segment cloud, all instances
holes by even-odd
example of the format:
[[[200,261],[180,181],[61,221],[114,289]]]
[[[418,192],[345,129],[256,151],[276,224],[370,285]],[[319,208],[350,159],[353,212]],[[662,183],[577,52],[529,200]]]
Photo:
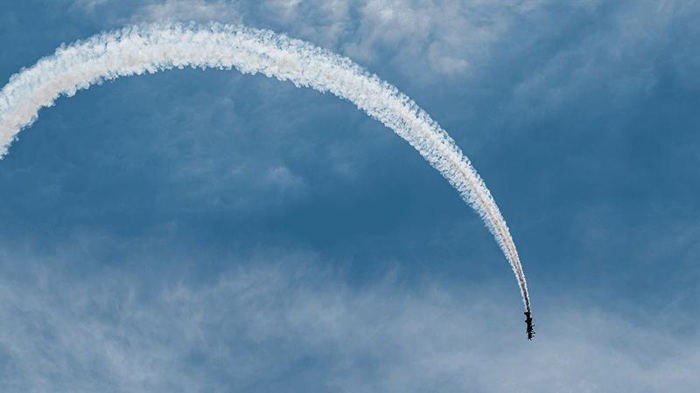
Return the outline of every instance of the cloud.
[[[693,36],[688,30],[695,24],[687,23],[687,15],[700,15],[700,8],[696,4],[675,1],[641,2],[618,2],[592,1],[578,3],[556,16],[540,9],[531,14],[530,22],[542,21],[530,34],[508,35],[509,47],[513,49],[512,55],[504,55],[514,61],[516,57],[523,59],[520,70],[514,72],[521,75],[512,89],[510,118],[519,113],[518,121],[547,117],[562,110],[586,108],[602,112],[619,111],[632,101],[649,97],[662,84],[668,80],[669,71],[682,79],[682,84],[697,86],[700,78],[690,76],[684,69],[694,67],[683,40],[678,35]],[[522,23],[513,30],[522,32],[532,23]],[[668,48],[685,48],[673,55]]]
[[[278,189],[283,190],[294,189],[303,186],[303,179],[299,176],[294,174],[290,169],[285,166],[277,166],[268,170],[263,180],[263,183]]]
[[[263,27],[290,34],[340,52],[372,66],[386,62],[387,54],[395,65],[401,64],[400,70],[407,75],[418,76],[426,66],[438,75],[461,75],[468,71],[471,63],[480,63],[488,54],[488,46],[505,33],[512,18],[504,10],[518,4],[514,9],[528,9],[524,5],[512,0],[502,0],[492,4],[484,1],[427,0],[381,0],[359,1],[342,0],[324,1],[317,0],[304,2],[271,0],[253,3],[224,0],[173,0],[145,2],[136,7],[121,8],[120,2],[111,0],[89,1],[81,0],[75,4],[89,12],[94,12],[98,5],[105,12],[117,18],[132,22],[173,21],[200,21],[243,22],[254,27]]]
[[[229,260],[230,269],[221,275],[197,280],[180,275],[164,274],[154,281],[146,269],[131,270],[103,267],[88,273],[71,274],[70,246],[57,258],[5,252],[0,281],[0,372],[4,391],[223,391],[240,390],[264,392],[288,391],[349,392],[495,391],[546,392],[662,391],[691,392],[700,382],[694,367],[700,359],[700,340],[695,333],[676,331],[671,316],[660,316],[664,326],[587,306],[579,301],[558,300],[556,305],[540,307],[540,334],[534,342],[525,341],[518,304],[507,300],[499,285],[463,289],[444,287],[428,279],[416,287],[405,287],[390,274],[372,284],[351,285],[312,252],[255,252],[246,263]]]
[[[232,23],[240,23],[241,19],[236,2],[221,0],[209,1],[211,0],[167,0],[159,2],[146,3],[136,10],[139,10],[131,15],[132,22],[137,23],[142,22],[165,21],[197,21],[201,22],[216,21]]]
[[[95,8],[109,1],[110,0],[75,0],[73,4],[83,9],[88,12],[92,12],[96,9]]]
[[[387,0],[279,1],[243,2],[228,0],[181,0],[147,1],[128,8],[115,0],[89,1],[81,0],[78,4],[88,11],[102,10],[103,14],[123,22],[145,22],[161,20],[242,22],[253,27],[268,28],[307,40],[348,56],[381,75],[393,74],[389,80],[433,87],[442,78],[464,81],[468,90],[498,89],[501,93],[498,107],[504,110],[498,117],[536,119],[549,116],[559,108],[571,107],[575,102],[592,102],[602,96],[611,98],[600,110],[623,107],[631,98],[650,94],[667,72],[672,72],[688,87],[700,85],[696,48],[688,37],[697,36],[693,16],[700,15],[700,6],[682,1],[659,1],[650,3],[583,0],[563,4],[549,0],[520,1],[516,0]],[[670,46],[679,49],[670,53]],[[587,96],[595,91],[596,97]]]
[[[607,149],[670,159],[634,174],[629,156],[612,159],[601,154],[598,145],[579,146],[578,139],[558,144],[540,133],[533,146],[518,138],[517,147],[535,148],[536,155],[497,157],[514,159],[511,167],[495,166],[504,183],[530,178],[515,169],[535,165],[550,190],[543,198],[521,197],[526,208],[515,222],[524,246],[529,244],[528,266],[540,270],[533,289],[544,292],[552,279],[575,300],[535,293],[538,335],[533,343],[523,342],[524,326],[509,282],[489,289],[465,288],[463,291],[438,282],[407,288],[391,279],[359,288],[347,282],[346,274],[321,272],[333,262],[312,254],[284,251],[250,258],[213,255],[214,240],[184,253],[173,244],[191,241],[184,234],[175,241],[137,239],[139,251],[123,251],[135,245],[113,240],[96,252],[93,238],[67,243],[62,257],[0,252],[0,391],[695,391],[700,382],[695,370],[700,362],[694,266],[697,227],[687,232],[691,219],[676,221],[679,215],[692,210],[693,182],[682,172],[668,177],[668,169],[686,161],[670,161],[672,152],[683,153],[652,138],[650,149],[634,143],[641,138],[631,130]],[[363,64],[380,63],[390,81],[398,74],[413,76],[414,68],[424,68],[441,79],[411,80],[416,97],[427,102],[434,89],[478,94],[451,101],[468,109],[486,95],[485,105],[513,110],[480,115],[521,120],[581,112],[570,121],[588,123],[579,129],[585,139],[600,132],[591,111],[610,110],[607,91],[621,91],[616,97],[634,97],[659,86],[659,77],[679,78],[684,88],[697,86],[696,10],[687,1],[604,8],[612,2],[576,2],[573,15],[549,2],[520,2],[510,11],[487,13],[492,22],[502,17],[506,27],[482,49],[484,57],[460,55],[463,46],[435,44],[435,56],[444,53],[469,63],[448,75],[465,77],[460,85],[443,78],[423,56],[430,46],[415,50],[410,45],[425,37],[426,42],[445,39],[408,30],[391,39],[376,36],[376,41],[354,36],[365,17],[351,1],[335,1],[339,6],[303,2],[288,11],[275,9],[273,3],[261,4],[269,13],[254,14],[246,1],[245,21],[312,39],[326,46],[368,48]],[[355,153],[363,150],[354,135],[373,141],[371,147],[383,153],[389,145],[375,146],[377,127],[353,124],[346,133],[353,136],[327,153],[312,142],[326,129],[289,123],[290,116],[280,116],[288,127],[250,126],[244,122],[263,118],[259,113],[234,115],[236,107],[218,97],[229,97],[222,79],[210,79],[204,90],[214,97],[187,95],[186,106],[168,101],[176,93],[165,89],[177,79],[189,79],[189,71],[107,86],[110,102],[136,102],[135,106],[167,108],[152,121],[168,125],[139,130],[133,120],[124,120],[133,133],[146,133],[135,143],[107,137],[118,134],[122,123],[101,134],[107,107],[92,95],[85,99],[94,103],[85,107],[103,111],[81,132],[106,140],[104,149],[61,149],[73,167],[97,167],[91,177],[72,177],[116,186],[105,189],[119,196],[126,183],[114,168],[143,168],[146,181],[134,183],[134,188],[154,187],[162,190],[151,204],[141,196],[108,202],[129,207],[123,211],[146,215],[152,209],[166,209],[170,220],[184,205],[173,194],[187,200],[193,209],[211,209],[210,217],[231,216],[220,205],[208,206],[209,199],[240,198],[249,210],[248,200],[270,207],[264,200],[279,189],[252,180],[263,180],[279,167],[313,185],[322,182],[320,167],[342,161],[342,169],[360,178],[355,188],[369,194],[367,168],[377,167]],[[47,235],[62,237],[68,208],[89,212],[78,225],[96,220],[106,203],[90,189],[75,189],[71,176],[55,176],[47,163],[25,176],[36,157],[20,160],[16,175],[35,183],[8,182],[17,192],[3,197],[20,199],[5,211],[17,217],[6,227],[6,242],[45,244]],[[25,184],[58,184],[90,201],[51,202]],[[207,257],[233,267],[219,277],[202,280],[183,273],[182,265],[205,266]],[[489,251],[479,257],[496,255],[490,242],[465,241],[464,231],[444,231],[433,238],[456,249],[459,243],[482,244]],[[576,176],[556,176],[572,168],[559,156],[537,162],[542,149],[563,150],[587,170],[573,170]],[[51,147],[53,135],[68,135],[69,144],[81,140],[60,121],[43,130],[43,143]],[[194,143],[194,133],[209,126],[208,117],[224,125],[209,145]],[[139,161],[131,150],[139,145],[170,158],[184,153],[184,160]],[[559,278],[577,278],[576,288],[614,291],[610,297],[594,294],[600,307],[585,302],[592,293],[562,287]],[[647,192],[648,179],[667,178],[673,184],[672,193]],[[650,206],[669,206],[661,199],[672,198],[668,222],[646,214]],[[129,255],[132,272],[114,266],[103,254]],[[270,134],[286,132],[290,137],[311,135],[269,148]],[[149,10],[143,1],[115,14],[130,23],[132,13]],[[678,296],[680,304],[651,314],[645,308]],[[102,172],[98,158],[117,150],[111,172]],[[226,233],[223,243],[236,243],[230,226],[211,225],[212,233]],[[257,146],[235,136],[254,128],[254,135],[265,133]],[[319,166],[302,167],[297,160],[317,150]],[[695,139],[677,130],[662,139],[691,144]],[[281,95],[296,94],[304,108],[309,96],[273,83]],[[246,103],[266,83],[232,86],[246,90]],[[405,243],[393,242],[383,248],[394,254],[414,236],[405,236]],[[131,96],[162,94],[162,101],[129,100]],[[317,118],[319,124],[340,112],[355,112],[338,104],[341,109]],[[95,14],[126,2],[96,4]],[[199,105],[188,114],[184,108],[198,100],[218,106]],[[271,100],[281,107],[279,97],[253,101],[253,108]],[[617,24],[648,24],[647,32]],[[572,226],[566,219],[571,214],[586,216]],[[362,26],[364,37],[372,37],[372,22]],[[306,150],[284,157],[285,146]],[[330,141],[347,137],[329,129]],[[164,257],[152,248],[175,248]],[[455,250],[448,255],[461,262],[466,257]],[[616,100],[621,115],[632,109]],[[672,106],[682,98],[659,97]],[[627,196],[642,198],[630,209]],[[131,216],[126,219],[125,230],[134,230]],[[19,227],[36,227],[28,237]],[[473,148],[473,138],[465,139],[464,148]],[[444,98],[431,105],[450,107]],[[395,231],[406,223],[382,226]],[[175,134],[178,145],[163,142]],[[474,7],[487,7],[491,2],[473,2]],[[608,210],[591,212],[601,202]],[[121,117],[145,117],[138,111]],[[507,187],[495,192],[507,198]],[[415,210],[433,209],[418,203]]]

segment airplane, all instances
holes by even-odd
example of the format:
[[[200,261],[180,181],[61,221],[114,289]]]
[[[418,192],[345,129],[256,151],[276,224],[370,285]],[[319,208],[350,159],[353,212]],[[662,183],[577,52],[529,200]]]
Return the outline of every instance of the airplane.
[[[526,317],[525,321],[527,325],[527,332],[528,340],[532,340],[535,334],[534,330],[534,326],[532,323],[532,319],[531,312],[529,311],[524,312],[524,313]]]

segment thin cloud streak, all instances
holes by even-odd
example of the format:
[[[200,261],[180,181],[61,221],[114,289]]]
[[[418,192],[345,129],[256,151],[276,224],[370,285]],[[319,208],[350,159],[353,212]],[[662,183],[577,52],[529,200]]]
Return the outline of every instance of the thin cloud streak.
[[[54,56],[42,59],[36,65],[13,76],[0,93],[0,156],[7,152],[8,146],[21,130],[36,121],[40,108],[52,106],[60,95],[70,96],[95,84],[125,76],[153,73],[169,69],[189,67],[198,68],[237,69],[243,73],[262,74],[323,92],[330,92],[353,103],[359,108],[394,131],[411,145],[435,168],[444,176],[470,206],[475,209],[493,235],[516,275],[526,311],[530,311],[530,301],[525,277],[517,251],[507,225],[487,187],[451,137],[414,102],[391,85],[370,74],[350,60],[307,43],[268,31],[228,25],[214,24],[202,26],[171,24],[162,25],[154,24],[105,33],[71,45],[59,48]]]

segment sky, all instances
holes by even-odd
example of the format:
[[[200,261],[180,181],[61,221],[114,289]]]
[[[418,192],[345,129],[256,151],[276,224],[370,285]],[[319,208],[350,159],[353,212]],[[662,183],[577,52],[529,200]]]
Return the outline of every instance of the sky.
[[[517,282],[488,230],[448,183],[400,138],[343,100],[276,80],[229,71],[179,70],[106,82],[42,110],[38,121],[22,133],[0,164],[0,390],[10,392],[611,392],[696,392],[700,387],[700,286],[700,220],[700,47],[700,5],[688,1],[412,0],[251,1],[159,0],[26,0],[0,4],[0,82],[68,43],[130,24],[169,21],[240,23],[289,35],[347,56],[410,96],[450,133],[486,182],[509,225],[528,277],[537,337],[527,342]]]

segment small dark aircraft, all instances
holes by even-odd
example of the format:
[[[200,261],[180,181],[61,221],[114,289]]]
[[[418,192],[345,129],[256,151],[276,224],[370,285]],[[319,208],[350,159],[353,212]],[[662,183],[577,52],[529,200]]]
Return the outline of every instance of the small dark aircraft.
[[[529,310],[525,312],[524,313],[526,317],[525,321],[527,325],[527,332],[528,340],[532,340],[535,334],[534,330],[534,326],[532,322],[532,318],[531,313]]]

